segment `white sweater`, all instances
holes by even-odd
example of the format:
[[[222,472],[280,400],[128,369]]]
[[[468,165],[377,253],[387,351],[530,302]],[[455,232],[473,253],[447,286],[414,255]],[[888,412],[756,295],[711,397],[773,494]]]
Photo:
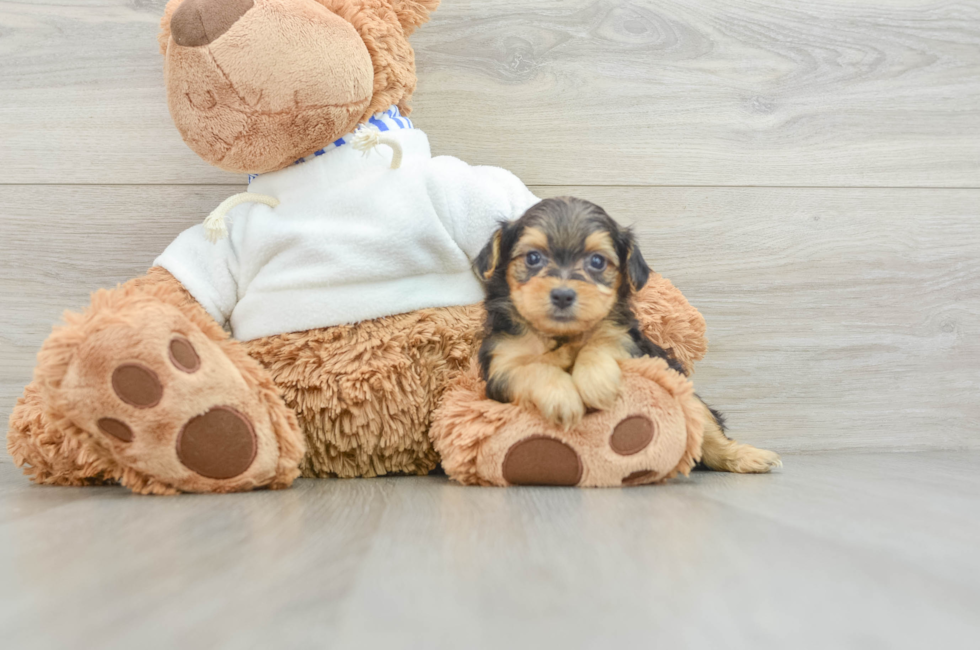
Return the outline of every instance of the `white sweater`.
[[[253,178],[248,192],[270,195],[281,201],[276,208],[254,203],[240,205],[229,212],[229,236],[214,244],[208,241],[201,224],[184,231],[154,263],[170,271],[218,322],[230,327],[234,337],[242,340],[361,321],[425,308],[472,304],[482,300],[483,292],[470,264],[500,222],[517,218],[538,200],[511,172],[495,167],[469,165],[449,155],[432,158],[426,134],[413,128],[393,129],[384,135],[398,138],[404,152],[400,169],[390,169],[392,150],[384,144],[365,154],[349,145],[339,146],[285,169]]]

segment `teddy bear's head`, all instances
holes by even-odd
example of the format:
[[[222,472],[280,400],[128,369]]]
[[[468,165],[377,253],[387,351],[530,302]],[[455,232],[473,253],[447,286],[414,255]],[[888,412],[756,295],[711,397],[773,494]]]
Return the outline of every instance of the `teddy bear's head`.
[[[358,124],[396,104],[405,115],[416,83],[414,54],[407,38],[438,5],[440,0],[170,0],[161,23],[160,45],[165,58],[165,76],[170,112],[185,142],[205,160],[227,171],[261,173],[278,170],[354,130]]]

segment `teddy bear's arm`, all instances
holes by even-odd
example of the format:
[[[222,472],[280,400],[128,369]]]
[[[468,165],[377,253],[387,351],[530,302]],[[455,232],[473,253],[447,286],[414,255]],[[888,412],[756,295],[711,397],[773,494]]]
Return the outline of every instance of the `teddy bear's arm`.
[[[501,222],[516,219],[539,200],[514,174],[501,168],[489,166],[471,166],[455,157],[439,156],[431,160],[429,189],[433,202],[440,217],[456,242],[471,260],[475,258]]]
[[[706,328],[705,319],[700,313],[670,281],[657,273],[653,273],[644,287],[635,297],[633,307],[643,333],[655,343],[666,350],[683,365],[689,374],[694,371],[694,362],[703,358],[707,350]]]
[[[239,299],[239,266],[234,225],[231,229],[231,235],[213,243],[209,241],[202,225],[196,225],[182,232],[155,261],[154,265],[167,270],[207,312],[216,321],[223,326],[228,324]],[[241,206],[231,213],[239,215],[251,206]]]

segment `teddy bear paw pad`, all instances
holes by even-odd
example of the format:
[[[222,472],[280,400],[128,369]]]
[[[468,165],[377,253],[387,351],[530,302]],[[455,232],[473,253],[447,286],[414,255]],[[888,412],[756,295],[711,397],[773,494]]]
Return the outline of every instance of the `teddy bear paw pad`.
[[[176,449],[178,458],[186,467],[203,476],[214,479],[230,479],[243,473],[251,466],[257,451],[256,437],[250,421],[230,407],[219,406],[191,419],[183,428],[178,436]]]
[[[655,426],[649,418],[639,415],[634,415],[624,419],[615,426],[609,440],[609,445],[614,452],[623,456],[628,456],[636,454],[648,447],[655,437]]]
[[[138,408],[151,408],[159,404],[163,394],[163,388],[158,376],[154,371],[138,363],[129,363],[118,366],[112,374],[111,382],[114,392],[123,402]]]
[[[196,372],[200,367],[201,363],[200,358],[193,346],[186,338],[178,336],[171,340],[169,347],[169,353],[170,359],[174,366],[183,371],[190,374]]]
[[[520,440],[510,447],[505,456],[502,468],[503,477],[510,485],[536,485],[573,486],[578,484],[581,479],[583,471],[582,461],[578,453],[567,444],[549,436],[539,435]]]
[[[104,433],[124,442],[131,442],[133,439],[133,430],[126,424],[119,420],[111,418],[100,418],[97,422],[98,429]]]

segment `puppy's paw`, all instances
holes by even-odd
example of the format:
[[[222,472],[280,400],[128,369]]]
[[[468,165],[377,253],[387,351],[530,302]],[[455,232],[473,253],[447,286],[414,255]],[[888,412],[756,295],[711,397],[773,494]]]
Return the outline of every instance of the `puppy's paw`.
[[[569,376],[568,381],[559,381],[551,385],[540,387],[532,397],[532,401],[544,418],[563,428],[567,429],[579,423],[585,415],[585,405]]]
[[[621,372],[619,365],[613,358],[606,356],[591,358],[588,363],[578,362],[574,367],[572,373],[573,382],[585,406],[592,409],[605,410],[612,408],[620,392]]]
[[[732,449],[732,453],[724,460],[724,470],[735,473],[769,473],[772,469],[783,466],[778,454],[769,450],[759,449],[750,445],[740,444]]]

